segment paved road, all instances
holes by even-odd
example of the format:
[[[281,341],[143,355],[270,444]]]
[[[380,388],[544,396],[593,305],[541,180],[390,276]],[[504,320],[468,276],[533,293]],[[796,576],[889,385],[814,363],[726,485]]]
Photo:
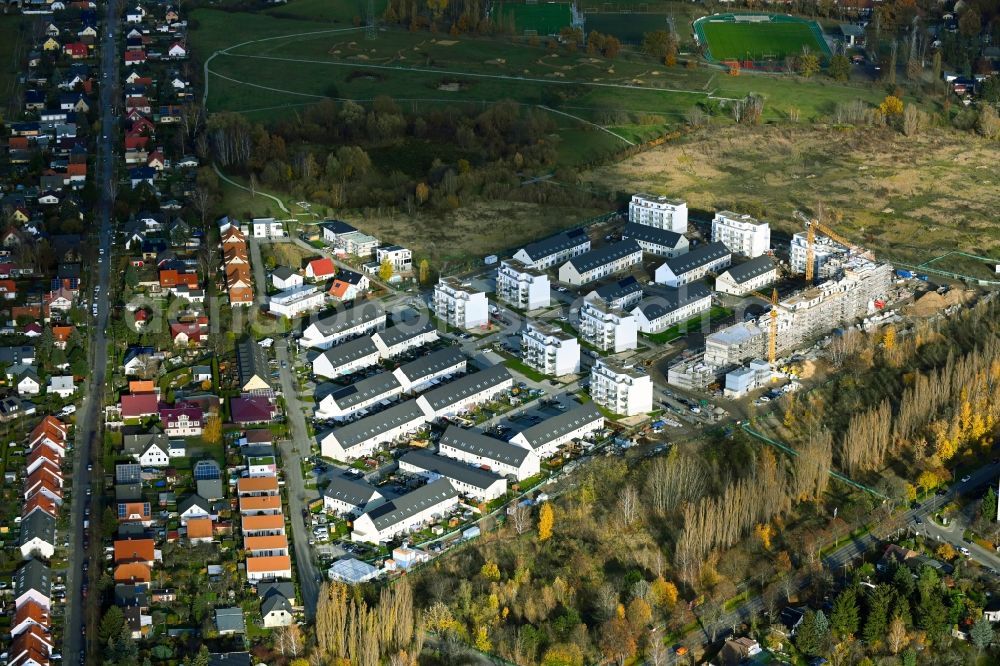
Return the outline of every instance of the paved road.
[[[119,2],[112,0],[106,4],[106,15],[100,49],[101,61],[100,103],[101,115],[94,177],[101,193],[94,216],[99,225],[99,247],[105,255],[98,254],[98,282],[101,292],[94,300],[98,307],[97,316],[91,319],[89,346],[91,372],[81,408],[77,411],[76,432],[76,454],[73,470],[73,496],[71,504],[69,540],[72,546],[68,558],[66,623],[63,652],[67,664],[78,662],[86,653],[85,627],[95,628],[99,603],[86,603],[81,592],[84,583],[83,562],[86,557],[91,557],[89,589],[94,591],[96,578],[100,573],[101,559],[92,555],[100,546],[100,533],[94,528],[89,552],[83,548],[85,504],[90,500],[92,516],[95,520],[102,514],[98,499],[100,488],[92,496],[86,495],[92,480],[87,464],[94,464],[93,477],[100,478],[101,440],[105,379],[108,360],[106,333],[109,316],[109,301],[111,234],[111,214],[114,203],[114,189],[108,185],[116,179],[114,145],[118,134],[115,129],[114,98],[118,91],[117,40],[119,29]]]
[[[282,457],[292,530],[293,545],[299,582],[306,613],[309,618],[314,617],[319,590],[320,573],[313,560],[312,549],[308,542],[311,536],[311,529],[305,526],[302,512],[308,500],[316,491],[306,491],[300,462],[303,457],[311,455],[311,445],[301,403],[298,399],[296,379],[293,374],[292,359],[285,339],[279,339],[275,344],[275,354],[279,364],[279,376],[286,407],[287,418],[292,438],[279,443],[279,449]]]

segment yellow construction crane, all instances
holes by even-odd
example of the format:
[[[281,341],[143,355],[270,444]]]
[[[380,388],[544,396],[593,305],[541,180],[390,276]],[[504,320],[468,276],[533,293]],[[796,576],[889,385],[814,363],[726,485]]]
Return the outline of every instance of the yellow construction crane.
[[[768,348],[768,361],[773,370],[776,363],[776,346],[778,315],[778,293],[776,287],[772,292],[770,298],[759,292],[751,292],[751,294],[771,303],[771,309],[769,315]]]
[[[874,256],[871,251],[863,250],[839,234],[817,220],[809,218],[799,211],[794,214],[805,223],[807,230],[805,267],[805,277],[807,284],[814,281],[815,247],[815,235],[817,230],[854,253],[859,253],[874,261]]]

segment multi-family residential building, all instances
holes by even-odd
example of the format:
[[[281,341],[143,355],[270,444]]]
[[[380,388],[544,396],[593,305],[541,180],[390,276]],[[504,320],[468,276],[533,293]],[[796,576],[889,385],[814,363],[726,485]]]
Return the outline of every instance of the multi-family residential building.
[[[411,322],[401,321],[382,330],[374,332],[371,337],[381,356],[386,359],[400,355],[411,349],[423,346],[438,340],[438,334],[431,321],[419,321]]]
[[[686,253],[689,248],[688,239],[682,234],[666,229],[634,223],[626,223],[622,232],[622,239],[634,239],[646,253],[669,258]]]
[[[506,394],[513,386],[513,378],[503,365],[495,365],[487,369],[460,377],[439,387],[426,392],[417,398],[416,402],[424,412],[427,421],[455,415],[497,399]]]
[[[627,365],[611,359],[598,359],[593,366],[590,377],[590,394],[595,403],[617,414],[632,416],[652,411],[653,399],[653,385],[650,376],[640,368],[633,365]]]
[[[319,418],[343,420],[386,401],[393,401],[404,392],[402,386],[393,373],[386,371],[354,382],[346,386],[340,387],[324,396],[319,401],[316,414]]]
[[[395,273],[408,273],[412,271],[412,250],[397,245],[390,245],[376,248],[376,262],[380,265],[387,260],[392,267]]]
[[[311,324],[304,331],[300,340],[303,346],[319,349],[328,349],[338,343],[384,328],[386,321],[386,313],[380,304],[374,303],[363,303],[350,309],[335,312]]]
[[[268,298],[268,309],[273,314],[289,318],[297,317],[307,312],[320,309],[325,303],[325,294],[312,285],[301,285],[285,290]]]
[[[753,322],[741,322],[712,333],[706,336],[704,362],[715,367],[726,367],[739,364],[748,359],[761,356],[765,351],[767,340],[767,334]]]
[[[721,211],[716,213],[712,223],[712,241],[716,243],[722,242],[731,252],[750,258],[761,256],[770,250],[770,229],[768,223],[759,221],[747,214],[739,214],[728,211]]]
[[[384,497],[374,488],[364,481],[345,478],[340,475],[334,475],[323,493],[324,508],[340,516],[355,516],[359,515],[369,508],[373,508],[384,501]]]
[[[711,309],[711,290],[702,283],[694,283],[675,288],[669,287],[651,291],[649,296],[633,309],[639,331],[649,334],[658,333],[673,325],[687,320]]]
[[[717,276],[715,283],[715,290],[732,295],[742,296],[761,289],[777,280],[777,266],[771,257],[764,255],[732,267]]]
[[[572,229],[529,244],[517,251],[513,258],[519,260],[523,265],[540,270],[545,270],[561,264],[571,258],[587,252],[591,249],[591,240],[584,229]]]
[[[641,285],[634,276],[630,275],[619,280],[601,286],[588,293],[584,299],[588,301],[600,301],[610,308],[627,309],[636,304],[642,299],[644,293]]]
[[[512,477],[518,481],[538,474],[540,470],[540,461],[534,451],[502,441],[475,431],[463,429],[454,425],[449,425],[439,441],[438,446],[439,455],[455,459],[465,463],[490,469],[500,475]]]
[[[422,356],[395,369],[393,373],[405,393],[411,393],[423,390],[431,384],[440,380],[447,380],[453,376],[462,374],[466,371],[467,363],[467,358],[458,346],[450,346]]]
[[[580,372],[580,347],[578,339],[557,327],[529,320],[521,334],[521,349],[524,362],[530,367],[546,375],[559,376]]]
[[[665,230],[680,234],[686,233],[688,226],[688,212],[686,202],[661,196],[639,193],[633,195],[629,205],[629,222]]]
[[[446,479],[440,479],[364,512],[353,522],[352,541],[378,544],[423,527],[431,520],[445,516],[459,503],[459,491]]]
[[[312,362],[312,371],[315,376],[331,378],[352,373],[377,364],[382,356],[371,336],[365,336],[331,347],[314,358]]]
[[[438,318],[453,327],[466,330],[482,327],[488,325],[488,300],[486,294],[454,278],[443,276],[435,287],[433,298],[434,312]]]
[[[496,279],[496,289],[497,299],[519,309],[530,310],[549,307],[550,303],[550,284],[548,275],[542,271],[529,267],[517,259],[501,260]]]
[[[826,236],[815,234],[813,246],[813,262],[814,276],[820,279],[828,279],[833,277],[841,271],[849,254],[849,249]],[[807,251],[807,232],[799,232],[794,234],[790,243],[790,262],[791,272],[795,274],[805,274]]]
[[[578,286],[627,270],[642,261],[642,250],[637,242],[629,239],[620,241],[574,257],[561,266],[559,270],[559,280],[565,283]]]
[[[536,425],[529,427],[511,438],[510,443],[531,450],[542,460],[555,455],[560,447],[572,441],[589,437],[604,428],[604,416],[592,402],[570,409],[557,416],[552,417]]]
[[[637,323],[634,315],[621,309],[609,307],[600,301],[593,301],[587,300],[582,306],[579,314],[580,320],[579,329],[581,337],[584,341],[604,351],[620,352],[637,348]]]
[[[732,253],[723,243],[713,242],[701,246],[682,255],[667,260],[655,270],[654,282],[672,287],[676,287],[703,279],[711,272],[715,272],[730,265],[732,260]]]
[[[384,445],[406,435],[416,432],[426,424],[428,419],[424,409],[414,399],[396,405],[348,424],[336,428],[318,436],[322,455],[341,461],[350,461],[370,455]]]
[[[480,502],[488,502],[504,495],[507,490],[507,482],[505,478],[493,472],[468,465],[447,457],[439,456],[427,451],[415,450],[403,454],[398,460],[400,472],[426,478],[430,483],[443,478],[451,482],[452,486],[462,494]]]

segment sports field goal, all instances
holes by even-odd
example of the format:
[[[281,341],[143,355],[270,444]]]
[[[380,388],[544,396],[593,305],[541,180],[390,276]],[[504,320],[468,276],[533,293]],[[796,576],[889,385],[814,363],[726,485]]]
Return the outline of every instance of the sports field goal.
[[[537,37],[538,35],[538,30],[536,29],[525,29],[524,32],[524,36],[527,37]]]

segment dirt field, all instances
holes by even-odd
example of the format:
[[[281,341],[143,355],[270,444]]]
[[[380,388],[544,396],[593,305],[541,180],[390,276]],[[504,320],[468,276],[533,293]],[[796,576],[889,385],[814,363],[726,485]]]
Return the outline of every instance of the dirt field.
[[[527,242],[539,239],[556,231],[577,225],[583,220],[609,211],[545,206],[515,202],[482,201],[472,203],[442,217],[422,215],[412,218],[403,215],[348,220],[365,232],[412,249],[416,263],[425,256],[436,270],[444,273],[474,262],[481,262],[485,255],[515,249]]]
[[[889,258],[918,263],[953,249],[991,256],[1000,255],[1000,230],[996,212],[1000,203],[1000,178],[994,168],[1000,161],[1000,147],[968,134],[934,129],[932,134],[910,138],[885,130],[844,130],[767,126],[756,128],[730,127],[705,129],[680,142],[649,151],[616,165],[601,168],[583,176],[596,187],[632,192],[643,190],[686,198],[690,207],[708,210],[729,207],[739,211],[742,205],[762,210],[774,229],[791,232],[802,228],[792,215],[795,209],[812,209],[821,201],[829,213],[843,216],[835,225],[847,237],[861,241]]]
[[[262,257],[266,261],[269,256],[274,257],[277,266],[286,266],[296,270],[303,268],[306,259],[320,257],[319,251],[313,251],[311,252],[291,243],[266,243],[261,246]]]

